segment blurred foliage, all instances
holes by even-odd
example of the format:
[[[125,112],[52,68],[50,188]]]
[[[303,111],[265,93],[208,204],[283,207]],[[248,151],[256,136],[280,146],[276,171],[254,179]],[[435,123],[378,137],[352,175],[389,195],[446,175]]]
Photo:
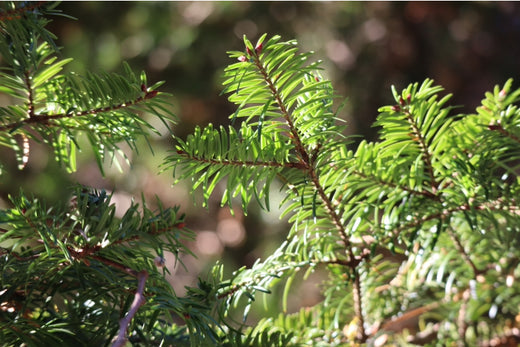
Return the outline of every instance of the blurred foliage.
[[[418,2],[62,2],[58,8],[79,20],[55,16],[47,29],[57,35],[57,44],[63,47],[62,56],[75,58],[66,68],[81,74],[90,71],[122,72],[121,60],[127,60],[134,71],[145,70],[150,81],[166,80],[163,90],[173,93],[172,103],[180,121],[173,132],[184,138],[195,126],[211,122],[217,126],[228,122],[228,115],[234,112],[232,105],[220,95],[223,69],[230,61],[225,52],[241,48],[243,34],[255,39],[260,33],[280,34],[284,39],[297,38],[303,51],[314,50],[338,93],[349,98],[340,116],[348,121],[348,131],[373,139],[377,131],[371,126],[377,115],[377,107],[391,101],[387,92],[391,84],[404,88],[408,83],[430,77],[453,95],[453,105],[464,105],[458,111],[468,112],[478,106],[482,94],[496,83],[518,74],[517,58],[520,54],[520,5],[512,2],[437,3]],[[180,289],[186,283],[194,283],[196,271],[207,272],[206,262],[219,258],[236,266],[250,265],[283,238],[287,228],[286,223],[278,221],[278,213],[260,214],[253,203],[247,217],[231,218],[229,211],[219,208],[219,201],[210,200],[207,212],[192,205],[186,189],[181,184],[171,189],[170,174],[156,175],[155,169],[172,145],[170,137],[164,131],[162,136],[152,136],[153,157],[144,145],[140,155],[127,153],[132,161],[132,167],[124,167],[123,172],[106,166],[106,177],[101,177],[94,160],[88,153],[78,153],[78,172],[71,176],[60,169],[44,148],[36,144],[31,147],[34,154],[23,171],[11,170],[17,166],[13,153],[0,149],[0,155],[6,166],[5,174],[0,183],[0,206],[8,206],[7,193],[17,193],[20,187],[55,201],[66,199],[69,182],[76,181],[91,186],[115,191],[113,198],[121,209],[130,204],[131,197],[143,194],[150,202],[156,194],[168,207],[180,203],[187,214],[187,224],[199,233],[198,242],[192,246],[201,261],[187,260],[195,273],[188,275],[180,271],[175,274]],[[222,231],[230,226],[241,236],[231,241]],[[270,198],[281,200],[275,187]],[[305,303],[310,304],[320,298],[310,296]],[[319,292],[306,287],[305,293]],[[9,100],[0,99],[2,106]]]

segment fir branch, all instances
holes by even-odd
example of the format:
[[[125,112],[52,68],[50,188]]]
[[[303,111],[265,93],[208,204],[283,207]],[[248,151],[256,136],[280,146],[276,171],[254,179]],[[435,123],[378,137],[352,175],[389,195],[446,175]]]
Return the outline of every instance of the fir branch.
[[[102,113],[113,112],[119,110],[128,108],[139,104],[144,103],[158,95],[158,91],[155,90],[151,91],[147,91],[145,95],[129,101],[115,105],[108,106],[87,110],[75,112],[52,114],[48,114],[44,113],[35,115],[33,110],[32,113],[33,116],[25,119],[19,122],[10,123],[0,126],[0,132],[7,131],[19,128],[24,125],[35,124],[39,124],[49,126],[61,127],[61,125],[57,123],[51,123],[48,121],[69,118],[74,118],[87,116]],[[31,108],[29,108],[29,113],[31,116]]]
[[[24,6],[16,7],[12,9],[8,10],[0,11],[0,22],[5,21],[18,20],[22,18],[22,15],[28,12],[31,12],[39,8],[40,8],[48,2],[46,1],[39,1],[35,3],[24,3]]]
[[[364,260],[369,259],[370,255],[370,252],[368,248],[364,248],[363,249],[363,253],[360,255],[353,258],[355,259],[343,260],[345,259],[324,260],[320,260],[313,262],[316,265],[320,264],[331,265],[339,265],[351,268],[359,267],[357,266]],[[361,244],[359,246],[366,247],[366,243]]]
[[[358,341],[363,342],[367,340],[368,336],[365,329],[365,321],[363,311],[363,307],[361,289],[361,284],[359,271],[357,267],[352,268],[354,280],[353,287],[353,301],[355,314],[358,320],[358,331],[356,337]]]
[[[318,152],[309,154],[304,145],[299,133],[292,120],[291,114],[284,101],[280,92],[271,78],[259,55],[263,48],[261,44],[255,48],[254,52],[247,48],[247,52],[252,59],[253,63],[261,74],[280,110],[281,114],[285,121],[290,131],[290,137],[298,154],[297,156],[301,164],[301,170],[307,173],[318,194],[333,222],[339,234],[351,263],[350,268],[354,279],[353,284],[354,307],[356,316],[359,321],[358,340],[365,341],[367,337],[364,325],[364,318],[362,310],[361,287],[359,276],[359,272],[354,260],[356,258],[349,238],[340,217],[334,208],[333,203],[329,198],[320,182],[318,174],[311,161],[311,157],[318,157]]]
[[[6,248],[0,247],[0,256],[1,256],[5,255],[12,256],[18,260],[21,261],[27,261],[36,259],[40,257],[40,253],[27,256],[24,257],[19,254],[18,253]]]
[[[399,236],[400,233],[405,230],[417,228],[418,227],[426,222],[439,219],[446,219],[455,213],[473,210],[486,211],[484,210],[505,211],[516,214],[520,214],[520,206],[512,205],[504,205],[501,200],[497,200],[489,202],[480,204],[475,204],[473,205],[469,203],[459,206],[442,210],[440,212],[418,218],[414,218],[414,220],[397,228],[393,232],[394,236]]]
[[[76,251],[74,254],[77,255],[79,254],[81,259],[87,258],[91,258],[111,267],[126,273],[134,277],[138,277],[138,273],[137,271],[117,262],[95,254],[84,255],[86,256],[81,255],[81,253]],[[71,251],[69,248],[69,252]]]
[[[248,53],[251,57],[254,64],[262,76],[279,108],[282,116],[288,127],[290,132],[290,137],[298,154],[298,158],[300,162],[299,169],[307,173],[310,177],[312,182],[329,213],[332,218],[333,222],[338,230],[341,238],[352,259],[354,258],[354,254],[352,253],[351,246],[348,236],[338,214],[336,212],[331,201],[326,194],[324,189],[319,181],[318,175],[311,162],[311,156],[305,148],[299,133],[292,120],[292,117],[284,102],[281,94],[276,87],[267,70],[260,58],[259,53],[263,47],[257,47],[253,53],[248,47]],[[313,153],[312,157],[316,157],[318,153]]]
[[[185,158],[193,161],[215,165],[231,166],[244,167],[264,167],[268,168],[272,167],[283,168],[293,168],[303,170],[307,168],[303,163],[299,162],[288,162],[282,163],[271,161],[267,162],[261,161],[243,161],[239,160],[219,159],[207,158],[192,156],[185,151],[181,150],[177,150],[177,153]]]
[[[448,234],[454,243],[455,246],[458,251],[462,256],[465,262],[469,265],[473,272],[474,277],[482,273],[482,270],[479,270],[475,264],[471,259],[469,255],[465,250],[460,240],[454,232],[451,227],[450,225],[447,229]]]
[[[520,138],[517,136],[508,131],[500,124],[495,124],[487,126],[489,127],[487,128],[492,131],[496,131],[502,135],[513,140],[514,141],[520,144]]]
[[[429,150],[424,138],[419,128],[414,119],[414,117],[408,109],[404,109],[404,113],[410,126],[412,130],[411,136],[413,140],[417,142],[422,153],[422,156],[426,166],[430,180],[430,184],[433,194],[436,195],[438,190],[439,184],[436,179],[433,169],[432,160],[432,155]]]
[[[216,298],[221,299],[228,298],[232,296],[236,293],[255,286],[265,277],[277,278],[279,277],[278,273],[282,272],[288,269],[296,270],[297,271],[301,269],[306,267],[315,265],[316,263],[309,261],[298,262],[290,261],[286,261],[280,264],[276,264],[272,263],[274,266],[269,269],[269,273],[259,274],[254,272],[254,269],[248,270],[253,276],[249,278],[245,281],[241,281],[237,283],[232,284],[228,289],[216,294]]]
[[[293,122],[289,111],[286,107],[281,95],[260,59],[258,54],[262,48],[258,46],[253,53],[248,50],[255,65],[262,76],[277,104],[283,117],[289,128],[291,135],[291,139],[295,146],[296,150],[299,154],[299,159],[303,166],[308,170],[309,159],[310,157],[305,148],[302,142],[298,132]]]
[[[427,190],[416,190],[412,188],[392,182],[384,180],[374,175],[370,175],[366,174],[359,170],[352,170],[351,173],[360,177],[371,181],[375,184],[385,186],[391,189],[404,191],[413,195],[417,195],[425,197],[434,200],[438,200],[438,196],[431,192]]]

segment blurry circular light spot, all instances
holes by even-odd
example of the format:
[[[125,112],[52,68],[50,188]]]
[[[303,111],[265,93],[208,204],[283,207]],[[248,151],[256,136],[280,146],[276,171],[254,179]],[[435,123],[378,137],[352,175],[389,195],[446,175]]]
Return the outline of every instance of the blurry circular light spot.
[[[450,32],[452,37],[456,40],[462,42],[460,41],[465,41],[469,38],[470,34],[469,28],[468,28],[467,24],[460,20],[454,20],[449,26]]]
[[[222,220],[218,223],[216,231],[219,238],[226,246],[231,247],[236,247],[241,245],[245,241],[246,237],[245,230],[241,222],[236,219],[232,218],[227,218]]]
[[[498,308],[496,304],[494,304],[490,307],[489,312],[489,318],[493,319],[496,318],[497,312],[498,312]]]
[[[371,42],[376,41],[381,39],[385,36],[387,31],[385,25],[380,21],[376,19],[370,19],[363,24],[363,29],[366,39]]]
[[[203,22],[214,10],[214,5],[210,2],[192,2],[183,11],[182,15],[188,25],[196,26]]]
[[[121,49],[121,54],[123,58],[128,59],[135,57],[141,54],[150,48],[153,39],[149,33],[143,33],[141,34],[133,35],[127,38],[122,41],[120,49]]]
[[[149,60],[148,62],[150,67],[155,70],[163,70],[167,67],[171,60],[172,54],[170,50],[166,48],[160,47],[152,51],[149,56]]]
[[[258,32],[258,28],[256,24],[252,21],[250,20],[242,20],[235,24],[234,29],[233,28],[235,34],[238,38],[242,39],[244,35],[245,35],[250,38],[254,38],[257,34]]]
[[[355,58],[351,50],[345,42],[337,40],[332,40],[326,43],[326,50],[328,58],[338,65],[341,68],[346,69],[353,65],[355,61]]]
[[[221,243],[219,238],[215,232],[211,231],[200,231],[197,235],[196,243],[196,247],[201,254],[209,256],[220,255],[223,251],[223,246]]]

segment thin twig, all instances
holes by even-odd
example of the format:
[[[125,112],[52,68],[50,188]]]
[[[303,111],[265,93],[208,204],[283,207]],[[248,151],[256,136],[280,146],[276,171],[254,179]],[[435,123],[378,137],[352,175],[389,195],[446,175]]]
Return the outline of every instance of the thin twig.
[[[495,124],[497,125],[490,125],[489,124],[488,129],[492,131],[497,131],[502,135],[509,138],[518,143],[520,143],[520,138],[517,136],[508,131],[500,124]]]
[[[103,257],[96,255],[92,254],[87,257],[88,258],[94,259],[114,268],[116,268],[132,276],[137,277],[140,275],[137,271],[123,265],[119,263]]]
[[[481,273],[482,271],[479,270],[469,256],[469,255],[465,250],[461,242],[457,237],[450,226],[447,229],[448,234],[454,242],[455,246],[459,253],[461,253],[463,258],[468,265],[472,268],[473,273],[475,277]]]
[[[413,133],[413,138],[419,145],[424,160],[426,165],[426,168],[430,177],[430,184],[433,194],[436,194],[438,190],[439,184],[436,179],[433,170],[432,160],[432,156],[429,150],[424,138],[419,129],[410,111],[404,111],[407,118],[408,123],[409,123]]]
[[[137,290],[130,308],[125,317],[120,320],[118,337],[113,341],[112,347],[120,347],[124,345],[127,341],[126,336],[128,328],[133,318],[137,312],[140,307],[146,302],[144,295],[145,284],[148,277],[148,272],[146,270],[140,271],[137,276],[138,282]]]

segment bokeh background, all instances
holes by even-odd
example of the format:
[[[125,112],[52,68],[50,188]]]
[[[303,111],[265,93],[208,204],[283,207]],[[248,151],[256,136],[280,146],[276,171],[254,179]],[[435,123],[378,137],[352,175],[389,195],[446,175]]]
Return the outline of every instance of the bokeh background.
[[[520,3],[508,2],[179,2],[63,2],[59,8],[66,14],[77,18],[55,17],[48,29],[56,34],[62,56],[75,58],[66,69],[82,74],[88,71],[121,71],[121,62],[126,60],[136,72],[145,70],[150,82],[167,81],[161,90],[171,93],[171,106],[180,121],[172,128],[177,136],[184,137],[197,125],[226,124],[234,108],[221,93],[222,71],[231,62],[225,51],[243,49],[242,38],[245,33],[253,42],[264,33],[281,35],[284,40],[297,39],[303,51],[315,50],[315,58],[323,61],[324,75],[330,78],[337,90],[347,101],[340,114],[348,123],[348,133],[374,140],[378,132],[372,125],[380,106],[393,103],[390,87],[405,88],[409,83],[432,78],[454,96],[451,103],[459,106],[455,112],[468,113],[474,111],[486,91],[512,77],[518,79],[520,67]],[[0,148],[0,159],[7,169],[0,181],[0,206],[8,206],[7,196],[22,189],[53,201],[66,200],[71,186],[76,182],[112,192],[120,213],[133,199],[140,200],[142,194],[152,205],[156,195],[166,206],[180,205],[185,214],[188,227],[197,233],[197,239],[189,245],[198,258],[184,257],[187,272],[170,264],[173,286],[181,293],[185,285],[193,285],[199,275],[204,276],[218,259],[225,264],[228,273],[243,265],[249,265],[275,248],[286,235],[289,226],[279,216],[277,201],[281,198],[277,190],[273,191],[272,212],[262,212],[253,203],[246,217],[238,208],[233,216],[227,208],[221,208],[218,193],[213,197],[207,209],[203,209],[189,193],[189,183],[182,182],[172,187],[174,180],[170,169],[159,174],[159,167],[174,145],[171,135],[157,123],[164,135],[151,137],[154,155],[144,143],[139,154],[128,152],[132,165],[123,165],[122,171],[107,164],[106,176],[102,177],[92,156],[86,149],[79,157],[78,171],[70,175],[57,166],[47,148],[33,143],[29,163],[23,171],[17,171],[13,153]],[[313,304],[319,297],[319,289],[310,281],[299,288],[291,303],[294,307]],[[9,101],[0,95],[2,104]]]

